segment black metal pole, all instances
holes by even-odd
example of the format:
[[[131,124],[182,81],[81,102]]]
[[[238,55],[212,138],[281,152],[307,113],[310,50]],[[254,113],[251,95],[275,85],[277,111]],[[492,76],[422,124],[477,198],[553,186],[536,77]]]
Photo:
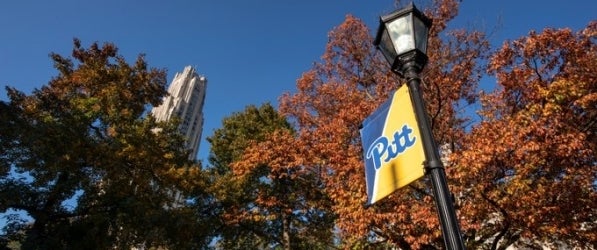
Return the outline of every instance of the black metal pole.
[[[426,159],[425,166],[427,175],[431,177],[433,193],[440,220],[444,242],[447,248],[451,250],[456,250],[465,249],[455,211],[446,179],[445,171],[431,130],[430,124],[428,120],[424,102],[420,88],[419,67],[414,63],[407,63],[404,67],[404,77],[406,78],[411,98],[415,111],[416,119],[418,123]]]

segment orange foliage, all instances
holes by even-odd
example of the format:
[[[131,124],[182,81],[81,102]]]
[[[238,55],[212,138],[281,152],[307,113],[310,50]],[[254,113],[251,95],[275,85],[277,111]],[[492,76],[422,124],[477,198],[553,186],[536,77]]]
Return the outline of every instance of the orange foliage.
[[[597,124],[597,47],[596,42],[597,22],[593,22],[585,30],[575,33],[568,29],[547,29],[540,33],[532,32],[526,37],[505,44],[490,58],[489,73],[496,75],[500,89],[483,97],[482,122],[475,127],[466,139],[465,150],[453,155],[454,164],[460,167],[452,169],[451,174],[457,177],[465,228],[470,230],[471,237],[476,237],[483,241],[498,235],[493,241],[504,240],[501,244],[513,244],[520,236],[540,242],[564,242],[570,245],[589,247],[596,245],[595,216],[597,195],[595,191],[597,154]],[[488,225],[494,227],[494,231],[472,231]]]
[[[362,147],[360,143],[359,127],[364,119],[384,101],[403,82],[388,70],[388,65],[373,47],[370,32],[361,21],[351,16],[347,16],[345,22],[330,32],[328,45],[321,61],[297,80],[297,93],[283,95],[280,100],[280,110],[295,123],[298,133],[294,147],[300,148],[298,157],[302,159],[301,164],[308,166],[321,166],[326,169],[322,173],[326,193],[333,202],[332,211],[338,215],[336,223],[346,246],[381,242],[411,248],[442,245],[438,219],[429,190],[420,183],[400,191],[370,208],[363,207],[366,200]],[[445,27],[445,23],[456,14],[457,1],[438,1],[433,11],[427,13],[433,18],[435,27],[430,40],[430,64],[423,74],[426,83],[424,88],[438,141],[442,143],[457,143],[462,136],[465,119],[460,116],[461,108],[458,104],[475,100],[475,89],[481,73],[478,63],[487,50],[487,44],[481,33],[458,31],[451,33],[447,42],[441,41],[438,35]]]
[[[548,29],[539,34],[532,32],[528,37],[506,44],[490,58],[488,73],[496,75],[500,89],[482,97],[482,121],[467,132],[465,128],[470,122],[464,114],[464,107],[478,100],[477,85],[482,75],[489,46],[482,32],[457,30],[445,31],[446,25],[457,14],[458,0],[434,1],[432,8],[425,13],[434,20],[429,42],[429,63],[423,73],[423,91],[436,142],[452,152],[447,167],[448,183],[457,200],[457,211],[467,246],[471,248],[495,247],[519,243],[521,236],[539,242],[564,242],[570,245],[588,246],[596,243],[595,226],[595,183],[597,104],[596,86],[597,52],[595,41],[597,24],[593,23],[581,32]],[[349,14],[344,22],[329,33],[329,41],[322,59],[298,79],[296,93],[286,93],[280,99],[280,110],[294,125],[296,133],[274,133],[269,139],[248,148],[241,160],[233,164],[232,169],[240,178],[256,171],[259,166],[267,166],[268,179],[289,188],[272,193],[260,192],[257,202],[263,209],[286,208],[297,211],[314,207],[336,215],[335,228],[343,247],[377,247],[391,246],[406,249],[441,248],[443,244],[437,214],[427,180],[415,182],[368,208],[363,207],[366,200],[364,171],[359,130],[362,121],[393,93],[403,82],[391,73],[386,62],[373,47],[369,29],[359,20]],[[296,197],[306,197],[307,203],[300,203]],[[255,218],[253,214],[244,214],[244,219]]]

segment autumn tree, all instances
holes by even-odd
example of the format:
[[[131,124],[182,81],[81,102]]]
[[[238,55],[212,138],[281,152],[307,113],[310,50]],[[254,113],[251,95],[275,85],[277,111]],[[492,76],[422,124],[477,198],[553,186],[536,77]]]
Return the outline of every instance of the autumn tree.
[[[179,201],[172,194],[172,190],[188,190],[191,183],[186,179],[199,171],[189,160],[181,137],[174,123],[156,123],[155,119],[145,115],[146,107],[159,104],[165,92],[165,71],[148,67],[142,55],[132,64],[127,63],[113,44],[107,43],[100,47],[96,42],[86,49],[75,38],[72,58],[50,54],[58,73],[48,84],[28,95],[13,88],[7,88],[10,101],[0,103],[0,211],[5,212],[9,209],[21,211],[32,217],[32,221],[11,220],[5,228],[10,239],[22,242],[23,249],[99,249],[161,246],[170,247],[206,244],[202,237],[210,233],[198,231],[192,235],[183,233],[194,226],[195,212],[176,205]]]
[[[221,234],[217,246],[224,249],[271,248],[296,249],[321,249],[331,244],[332,228],[332,219],[328,213],[319,206],[322,195],[313,176],[304,174],[301,163],[292,160],[297,154],[295,146],[295,134],[284,117],[280,116],[271,104],[267,103],[259,107],[249,106],[242,112],[233,114],[223,120],[222,128],[216,130],[208,140],[211,144],[210,162],[214,165],[214,182],[213,189],[221,206],[223,227],[219,230]]]
[[[252,142],[263,141],[269,133],[279,129],[289,129],[288,123],[281,117],[277,113],[272,105],[267,103],[259,107],[252,105],[247,106],[243,112],[234,113],[222,120],[222,127],[215,130],[212,135],[206,138],[210,145],[210,154],[209,159],[210,167],[209,171],[212,182],[212,191],[219,206],[220,217],[225,213],[229,213],[236,208],[243,208],[251,203],[254,199],[252,191],[259,182],[247,176],[246,181],[240,180],[231,172],[231,163],[240,159],[245,150]],[[224,248],[246,248],[258,246],[268,241],[259,239],[266,234],[265,224],[249,223],[230,223],[229,220],[222,218],[219,231],[222,239],[218,241],[218,246]]]
[[[479,112],[483,121],[476,125],[466,139],[465,150],[453,154],[453,162],[456,167],[450,172],[459,183],[458,191],[466,238],[474,248],[504,249],[511,245],[535,248],[546,246],[558,248],[590,248],[597,245],[597,81],[597,22],[593,21],[582,31],[574,32],[569,29],[546,29],[539,33],[532,31],[525,37],[504,43],[491,57],[488,73],[495,76],[499,85],[496,90],[483,96],[482,108]]]
[[[293,123],[299,136],[295,145],[301,165],[313,172],[320,168],[326,193],[333,202],[333,210],[337,215],[336,225],[344,247],[366,248],[370,247],[391,246],[407,249],[416,248],[440,248],[443,244],[437,215],[428,183],[423,180],[399,191],[370,208],[365,208],[366,197],[364,171],[359,131],[362,121],[383,102],[404,82],[391,73],[386,62],[372,45],[371,31],[357,18],[348,15],[345,21],[329,33],[329,41],[321,61],[297,80],[297,93],[282,95],[280,109]],[[457,13],[458,1],[435,1],[433,6],[425,12],[433,21],[428,50],[430,63],[422,74],[424,83],[422,87],[437,143],[454,147],[461,144],[467,120],[463,113],[463,107],[476,100],[476,87],[483,70],[481,60],[486,56],[488,45],[482,33],[460,30],[446,31],[447,24]]]
[[[258,107],[254,105],[247,106],[244,111],[235,113],[223,119],[221,128],[214,130],[213,134],[205,139],[210,143],[210,149],[209,162],[211,166],[221,173],[225,173],[229,172],[231,163],[240,159],[246,148],[253,142],[266,140],[264,139],[274,131],[280,129],[291,129],[290,124],[282,117],[278,113],[270,103],[265,103]]]

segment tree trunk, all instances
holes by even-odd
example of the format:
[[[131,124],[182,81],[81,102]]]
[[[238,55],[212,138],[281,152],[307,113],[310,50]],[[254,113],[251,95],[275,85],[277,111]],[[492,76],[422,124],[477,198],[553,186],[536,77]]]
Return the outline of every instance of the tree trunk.
[[[283,214],[282,225],[282,230],[283,249],[286,250],[290,250],[291,248],[290,232],[291,216],[286,214]]]

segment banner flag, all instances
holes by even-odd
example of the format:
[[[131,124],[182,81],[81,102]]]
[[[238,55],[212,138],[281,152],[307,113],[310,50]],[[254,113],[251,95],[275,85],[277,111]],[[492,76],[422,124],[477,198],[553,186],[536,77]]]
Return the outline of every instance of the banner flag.
[[[396,190],[418,179],[424,175],[424,165],[425,157],[421,138],[413,107],[407,85],[403,84],[393,95],[389,100],[384,103],[368,117],[364,120],[362,129],[360,130],[364,156],[368,203],[370,205],[389,195]]]

